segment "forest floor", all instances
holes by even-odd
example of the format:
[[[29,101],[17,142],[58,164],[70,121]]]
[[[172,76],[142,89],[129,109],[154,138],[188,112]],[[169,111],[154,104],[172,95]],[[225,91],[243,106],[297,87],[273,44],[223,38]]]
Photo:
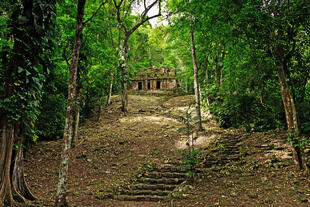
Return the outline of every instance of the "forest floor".
[[[208,153],[210,149],[220,147],[219,140],[223,137],[239,137],[240,143],[240,159],[221,165],[210,166],[196,176],[193,183],[187,183],[188,189],[181,198],[172,198],[163,202],[122,201],[98,197],[99,193],[111,192],[119,186],[129,184],[131,179],[144,169],[154,165],[159,165],[167,161],[179,158],[180,154],[175,149],[185,147],[182,135],[176,130],[182,125],[169,116],[173,114],[182,114],[194,97],[190,95],[177,96],[172,93],[159,92],[145,95],[129,94],[129,113],[125,116],[120,111],[121,102],[119,96],[113,96],[112,104],[104,109],[98,122],[97,115],[81,124],[80,129],[80,136],[71,154],[67,196],[70,206],[89,207],[93,206],[122,207],[183,207],[242,206],[246,207],[257,206],[310,206],[310,182],[309,177],[304,177],[294,170],[290,149],[285,140],[285,133],[281,131],[258,132],[248,133],[242,130],[224,129],[219,128],[215,122],[210,120],[204,124],[204,131],[198,140],[197,147],[203,147],[202,157]],[[52,206],[55,198],[60,157],[62,149],[62,140],[40,142],[31,148],[25,157],[25,167],[26,179],[33,192],[38,198],[33,206]],[[209,119],[209,115],[205,115],[204,119]]]

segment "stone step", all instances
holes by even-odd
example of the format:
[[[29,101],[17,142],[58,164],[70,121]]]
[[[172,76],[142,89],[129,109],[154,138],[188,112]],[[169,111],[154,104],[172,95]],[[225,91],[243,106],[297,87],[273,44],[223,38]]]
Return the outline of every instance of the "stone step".
[[[162,172],[164,173],[156,172],[150,172],[148,173],[143,175],[143,177],[150,178],[157,178],[155,179],[164,178],[184,178],[186,175],[186,173],[172,172]]]
[[[175,190],[173,189],[177,186],[175,185],[159,184],[143,184],[139,183],[141,184],[136,184],[130,187],[133,189],[140,190],[149,190],[154,191],[158,190],[165,191],[170,191]]]
[[[184,178],[172,178],[168,179],[162,178],[159,179],[149,178],[142,177],[137,179],[137,182],[141,183],[154,184],[163,184],[176,185],[181,183],[186,179]]]
[[[157,170],[160,172],[173,172],[182,173],[186,173],[186,170],[184,169],[180,166],[181,167],[169,166],[163,166]]]
[[[138,196],[130,195],[117,195],[113,196],[113,199],[117,200],[128,201],[147,201],[154,202],[166,200],[168,198],[165,196],[148,196],[142,195],[140,196],[136,195]]]
[[[239,150],[239,146],[234,146],[236,145],[232,146],[226,146],[227,149],[232,150]]]
[[[242,142],[239,140],[234,140],[232,141],[224,142],[224,145],[227,146],[235,146],[242,145],[240,143]]]
[[[207,163],[211,165],[223,164],[228,162],[228,158],[222,158],[224,159],[212,160],[206,160],[205,163]]]
[[[232,156],[228,156],[228,158],[231,162],[232,161],[240,160],[240,155],[230,155]]]
[[[225,153],[222,153],[227,156],[228,155],[234,154],[238,154],[241,152],[238,150],[227,150],[229,151],[225,151]]]
[[[186,170],[184,162],[180,159],[173,158],[164,162],[164,163],[152,172],[147,172],[137,179],[135,184],[131,184],[130,188],[120,190],[118,195],[114,195],[113,198],[118,200],[131,201],[146,201],[153,202],[162,201],[167,199],[169,195],[176,187],[187,179],[186,174],[189,170]],[[220,166],[224,165],[227,163],[235,161],[240,160],[240,139],[232,139],[232,137],[227,137],[222,140],[226,150],[220,148],[211,150],[208,153],[209,157],[205,157],[203,162],[199,162],[202,163],[195,166],[195,173],[201,173],[207,168],[211,167],[215,165]],[[221,167],[213,169],[218,171],[222,169]]]
[[[172,192],[170,191],[168,191],[164,190],[166,191],[154,190],[124,190],[120,192],[120,195],[153,195],[162,196],[166,196],[170,193]]]
[[[179,160],[170,161],[172,160],[166,161],[165,161],[163,165],[179,165],[183,163],[182,159],[177,159]]]

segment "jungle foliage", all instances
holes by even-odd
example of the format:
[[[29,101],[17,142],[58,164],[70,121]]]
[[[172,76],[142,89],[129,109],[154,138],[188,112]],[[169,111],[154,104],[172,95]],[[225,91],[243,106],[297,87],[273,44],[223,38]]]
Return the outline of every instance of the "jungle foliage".
[[[272,129],[287,129],[298,133],[289,135],[291,140],[295,137],[299,137],[299,132],[310,135],[310,5],[308,0],[172,0],[153,1],[160,7],[161,18],[156,26],[147,21],[128,37],[126,56],[126,74],[123,73],[122,44],[127,35],[121,28],[133,28],[138,21],[148,17],[138,13],[138,6],[152,1],[130,0],[87,0],[85,7],[85,19],[89,19],[94,14],[101,3],[105,3],[98,13],[84,27],[78,66],[77,89],[79,97],[74,106],[80,109],[82,121],[97,113],[106,102],[111,90],[113,94],[122,92],[124,83],[130,84],[130,80],[138,70],[154,66],[167,66],[176,68],[180,87],[186,92],[193,93],[194,87],[190,32],[194,32],[199,85],[203,108],[210,111],[214,119],[218,121],[222,127],[244,128],[248,131],[264,131]],[[13,145],[6,145],[8,140],[22,146],[42,140],[62,139],[65,122],[66,101],[68,96],[69,72],[74,44],[77,10],[77,1],[64,0],[60,1],[32,0],[21,1],[20,0],[0,1],[0,102],[1,132],[12,130],[14,135],[2,133],[0,145],[9,155]],[[0,165],[1,172],[5,168],[4,159],[5,155],[3,150]],[[14,136],[23,138],[23,143],[18,143]],[[302,146],[298,140],[293,143],[294,147]],[[1,185],[5,178],[0,178]]]

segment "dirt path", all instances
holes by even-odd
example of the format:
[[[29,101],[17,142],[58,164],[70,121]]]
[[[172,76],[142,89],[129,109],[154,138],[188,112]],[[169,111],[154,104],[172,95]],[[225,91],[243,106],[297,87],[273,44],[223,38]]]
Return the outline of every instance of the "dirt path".
[[[278,131],[273,131],[265,133],[247,133],[241,130],[224,130],[219,128],[212,122],[205,125],[206,130],[200,140],[202,146],[209,144],[211,139],[216,141],[203,151],[206,159],[213,160],[214,165],[206,166],[206,171],[197,178],[195,184],[188,186],[181,194],[187,196],[187,200],[173,198],[168,202],[132,202],[107,199],[102,200],[97,199],[97,195],[103,192],[113,192],[121,185],[127,185],[134,176],[140,171],[168,160],[172,160],[180,156],[175,150],[177,146],[181,147],[185,143],[180,142],[180,134],[176,131],[180,124],[168,116],[172,114],[178,114],[185,110],[193,96],[174,96],[158,93],[159,94],[129,95],[129,113],[126,117],[120,113],[120,100],[118,96],[113,97],[113,104],[103,110],[101,121],[89,120],[82,124],[80,128],[80,138],[76,146],[72,151],[72,160],[70,164],[70,177],[68,185],[68,200],[71,206],[88,207],[94,206],[121,207],[183,207],[242,206],[248,207],[255,206],[309,206],[310,196],[310,183],[308,178],[300,175],[294,171],[289,148],[285,140],[285,133]],[[47,142],[41,142],[32,148],[26,156],[25,162],[26,178],[34,193],[40,198],[37,202],[37,206],[53,206],[57,181],[57,172],[61,149],[62,140]],[[238,137],[238,151],[242,159],[231,162],[225,158],[225,152],[237,148],[228,146],[234,137]],[[223,158],[227,162],[220,162]]]
[[[96,193],[109,190],[120,184],[125,184],[135,172],[137,172],[141,167],[165,161],[179,155],[175,150],[175,142],[180,139],[180,135],[176,130],[180,124],[168,116],[173,108],[180,107],[184,107],[192,100],[193,96],[171,97],[164,94],[146,95],[147,96],[129,95],[129,112],[126,117],[120,111],[120,100],[118,96],[113,97],[113,104],[105,109],[101,117],[101,121],[89,120],[80,127],[80,138],[76,146],[72,151],[72,160],[70,164],[70,177],[68,185],[68,199],[71,206],[161,206],[161,204],[147,203],[124,202],[109,200],[103,201],[96,199]],[[35,194],[42,198],[38,203],[43,202],[45,206],[52,206],[54,198],[57,180],[57,170],[60,157],[61,147],[61,140],[57,141],[45,142],[40,143],[31,150],[31,156],[28,155],[25,160],[27,179]]]

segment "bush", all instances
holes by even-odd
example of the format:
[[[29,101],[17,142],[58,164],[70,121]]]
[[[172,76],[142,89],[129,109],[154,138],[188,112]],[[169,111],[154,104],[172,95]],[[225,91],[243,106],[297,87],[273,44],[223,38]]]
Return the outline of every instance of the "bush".
[[[281,112],[276,105],[270,105],[267,103],[262,105],[259,100],[254,94],[248,93],[244,93],[240,94],[236,92],[232,94],[228,94],[222,95],[216,88],[214,91],[210,90],[205,96],[209,97],[210,103],[209,109],[215,120],[219,123],[221,127],[226,128],[232,127],[235,128],[244,128],[248,131],[261,131],[268,130],[285,126],[285,120],[284,120]]]

